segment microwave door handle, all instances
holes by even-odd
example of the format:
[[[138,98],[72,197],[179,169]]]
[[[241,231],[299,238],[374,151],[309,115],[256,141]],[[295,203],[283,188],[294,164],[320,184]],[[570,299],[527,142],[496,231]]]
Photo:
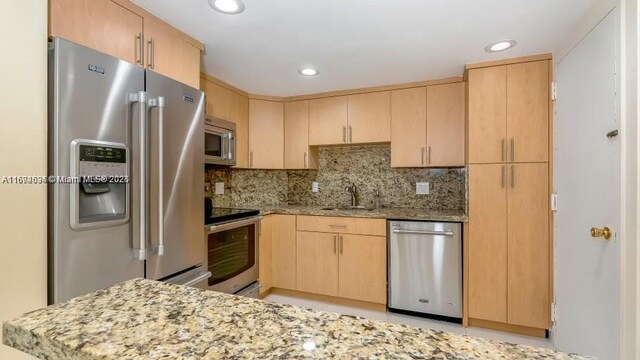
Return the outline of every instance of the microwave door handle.
[[[132,187],[138,191],[134,195],[137,199],[137,209],[138,213],[134,215],[133,250],[133,255],[135,259],[142,261],[146,260],[147,246],[147,214],[145,205],[147,201],[146,187],[147,143],[146,131],[147,123],[147,96],[144,91],[140,91],[130,95],[129,99],[132,105],[136,104],[139,106],[137,143],[138,141],[138,167],[133,174],[133,179],[137,182],[137,186]],[[136,239],[138,244],[136,248]],[[135,219],[137,216],[137,224]],[[135,230],[136,224],[138,228]]]
[[[149,99],[149,111],[153,108],[157,108],[158,137],[157,139],[158,149],[157,147],[158,155],[158,166],[157,170],[158,174],[157,196],[158,208],[158,237],[157,246],[154,250],[158,256],[163,256],[165,251],[164,236],[164,210],[163,187],[163,164],[164,160],[163,149],[164,118],[165,98],[160,96],[154,99]]]
[[[234,151],[235,147],[235,141],[234,134],[230,132],[228,135],[228,149],[227,153],[228,155],[228,159],[232,162],[234,161],[235,157]]]
[[[228,153],[227,155],[228,142],[229,142],[227,134],[221,134],[221,147],[220,151],[222,159],[225,160],[227,159]]]

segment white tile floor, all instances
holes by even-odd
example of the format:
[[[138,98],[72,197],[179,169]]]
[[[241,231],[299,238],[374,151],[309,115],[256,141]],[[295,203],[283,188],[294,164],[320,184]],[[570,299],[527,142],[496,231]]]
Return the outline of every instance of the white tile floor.
[[[472,336],[518,344],[528,345],[552,349],[556,349],[548,339],[543,339],[491,330],[473,327],[465,328],[460,325],[451,323],[392,313],[352,307],[314,300],[300,298],[281,294],[270,294],[263,300],[279,303],[287,304],[324,311],[356,316],[412,326]]]

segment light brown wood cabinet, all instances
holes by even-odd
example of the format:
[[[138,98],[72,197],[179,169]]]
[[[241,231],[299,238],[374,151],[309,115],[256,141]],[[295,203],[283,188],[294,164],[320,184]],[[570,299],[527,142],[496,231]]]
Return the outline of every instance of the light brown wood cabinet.
[[[229,121],[235,123],[236,127],[236,163],[235,168],[248,168],[249,164],[249,99],[242,95],[236,93],[232,93],[229,115]]]
[[[454,83],[398,90],[393,90],[391,96],[392,110],[391,121],[392,125],[391,138],[391,167],[463,167],[465,163],[465,95],[464,82]]]
[[[318,163],[318,153],[317,148],[311,148],[309,145],[309,101],[307,100],[287,102],[284,103],[284,165],[285,169],[317,169]]]
[[[393,90],[391,93],[392,114],[391,112],[391,167],[422,167],[426,165],[427,133],[427,87],[414,88],[398,90]]]
[[[390,131],[391,113],[391,98],[390,91],[383,91],[348,96],[348,120],[347,143],[370,143],[389,142],[391,139]]]
[[[426,164],[431,167],[463,167],[465,163],[465,93],[464,83],[447,84],[427,86],[427,145]]]
[[[339,96],[333,97],[317,99],[313,99],[309,101],[309,145],[331,145],[347,143],[347,138],[348,96]]]
[[[270,215],[271,220],[271,266],[272,286],[279,288],[292,290],[296,289],[297,276],[296,265],[296,215]]]
[[[144,22],[145,48],[145,56],[146,68],[191,86],[195,88],[199,88],[200,82],[200,50],[184,40],[177,34],[175,30],[165,23],[153,17],[146,17]]]
[[[382,225],[387,223],[382,219],[343,218],[312,216],[297,216],[297,290],[307,292],[381,304],[386,304],[386,237]],[[359,232],[377,235],[356,234]]]
[[[142,66],[196,88],[199,88],[200,58],[201,43],[197,47],[194,41],[188,41],[186,36],[136,5],[127,0],[50,0],[49,35],[63,38]]]
[[[267,293],[272,288],[273,284],[272,250],[273,246],[272,241],[272,220],[273,216],[266,216],[261,220],[258,244],[259,253],[258,260],[258,264],[259,274],[258,278],[261,286],[260,291],[260,295]]]
[[[382,304],[386,304],[387,289],[386,284],[387,267],[386,236],[372,236],[339,234],[338,295],[340,297]]]
[[[206,112],[207,116],[224,120],[231,121],[231,111],[233,92],[218,84],[204,78],[201,78],[201,90],[205,92],[206,96]]]
[[[284,107],[282,102],[253,99],[249,99],[249,167],[260,169],[284,169]]]
[[[143,39],[143,17],[109,0],[50,0],[49,15],[49,35],[53,37],[60,37],[132,63],[143,65],[142,59]]]
[[[469,163],[530,162],[545,162],[549,160],[548,150],[549,144],[549,60],[544,60],[484,68],[472,69],[468,72],[469,113],[468,117],[469,129]]]
[[[296,255],[297,265],[297,290],[317,294],[332,296],[338,296],[338,234],[326,233],[309,232],[297,231],[297,251]]]

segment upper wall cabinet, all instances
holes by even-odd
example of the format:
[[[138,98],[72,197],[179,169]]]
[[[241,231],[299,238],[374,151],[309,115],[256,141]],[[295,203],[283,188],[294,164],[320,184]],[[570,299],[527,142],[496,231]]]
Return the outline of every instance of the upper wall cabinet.
[[[309,143],[309,100],[286,102],[284,105],[284,165],[285,169],[312,169],[317,168],[318,163],[317,156],[317,148],[310,148]]]
[[[309,100],[309,145],[326,145],[343,144],[347,142],[347,138],[348,96],[341,96],[337,97],[333,97]]]
[[[464,149],[465,145],[465,103],[464,82],[397,90],[393,90],[391,96],[391,167],[461,167],[465,165]]]
[[[50,36],[60,37],[130,62],[142,65],[143,33],[143,18],[131,11],[109,0],[50,0],[50,22],[49,26]]]
[[[155,18],[145,18],[144,25],[144,30],[146,46],[145,58],[147,68],[196,88],[199,88],[200,82],[200,50],[184,40],[179,36],[173,28]]]
[[[249,101],[249,167],[260,169],[284,169],[284,107],[282,102],[251,99]]]
[[[468,75],[469,110],[469,163],[534,162],[546,162],[549,158],[548,150],[549,108],[549,62],[546,60],[484,68],[470,69]]]
[[[224,120],[231,121],[230,117],[231,101],[232,103],[233,92],[222,86],[206,79],[202,78],[201,81],[201,89],[205,92],[207,100],[206,111],[207,116]]]
[[[309,107],[309,145],[330,145],[356,143],[367,143],[390,142],[391,95],[389,91],[323,98],[310,100]]]
[[[195,45],[196,41],[187,41],[188,37],[134,4],[127,0],[50,0],[49,35],[63,38],[142,66],[196,88],[199,88],[200,51],[202,44]]]
[[[347,142],[352,143],[368,143],[389,142],[391,139],[390,131],[391,113],[391,99],[390,91],[385,91],[354,95],[348,96],[348,137]]]

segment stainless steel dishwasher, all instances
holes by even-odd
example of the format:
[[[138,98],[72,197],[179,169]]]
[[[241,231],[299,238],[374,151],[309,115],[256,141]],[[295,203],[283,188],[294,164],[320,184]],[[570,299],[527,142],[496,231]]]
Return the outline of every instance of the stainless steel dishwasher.
[[[388,233],[389,262],[388,275],[389,279],[388,300],[389,311],[424,316],[461,323],[462,313],[462,260],[461,223],[406,221],[389,220]]]

